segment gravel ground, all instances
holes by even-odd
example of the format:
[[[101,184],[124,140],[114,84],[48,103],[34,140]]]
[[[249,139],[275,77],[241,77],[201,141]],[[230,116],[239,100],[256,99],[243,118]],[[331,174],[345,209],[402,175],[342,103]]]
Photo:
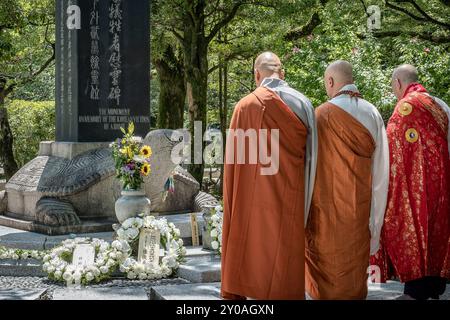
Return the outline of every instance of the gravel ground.
[[[53,290],[58,289],[65,288],[64,284],[52,281],[42,277],[0,277],[0,289],[48,289],[40,298],[40,300],[52,300]],[[122,287],[142,287],[146,289],[147,294],[150,300],[151,287],[165,285],[173,285],[190,283],[187,280],[179,278],[152,280],[129,280],[121,278],[119,279],[114,279],[98,284],[87,285],[86,288]]]
[[[46,288],[50,289],[65,288],[64,284],[52,281],[42,277],[0,277],[0,288],[4,289],[21,288]],[[116,287],[148,287],[164,285],[172,285],[189,283],[189,281],[180,278],[176,278],[155,280],[129,280],[121,278],[119,279],[114,279],[98,284],[93,284],[86,287],[89,288]]]

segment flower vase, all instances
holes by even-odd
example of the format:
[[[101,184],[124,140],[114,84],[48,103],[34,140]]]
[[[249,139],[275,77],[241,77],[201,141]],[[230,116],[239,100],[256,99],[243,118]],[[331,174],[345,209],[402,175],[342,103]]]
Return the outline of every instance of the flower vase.
[[[126,220],[130,218],[135,217],[141,214],[148,215],[150,214],[151,202],[149,198],[147,198],[145,192],[142,190],[123,190],[121,193],[121,197],[116,201],[115,206],[115,210],[116,216],[118,220],[121,224]]]

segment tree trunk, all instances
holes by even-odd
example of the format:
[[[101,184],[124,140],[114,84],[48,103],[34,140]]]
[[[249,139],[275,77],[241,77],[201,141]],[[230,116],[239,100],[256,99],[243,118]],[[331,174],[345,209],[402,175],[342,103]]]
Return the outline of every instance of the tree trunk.
[[[221,107],[220,105],[221,110],[220,115],[221,130],[223,147],[223,156],[222,158],[225,163],[226,138],[226,131],[228,127],[228,70],[228,61],[224,61],[224,66],[222,70],[223,74],[223,99]],[[220,169],[220,175],[219,182],[220,180],[220,185],[219,189],[222,195],[223,189],[224,163],[223,162]]]
[[[159,105],[158,128],[163,129],[178,129],[183,128],[184,118],[184,111],[186,95],[186,90],[183,66],[183,62],[178,59],[175,54],[174,49],[171,45],[168,45],[162,58],[154,61],[158,73],[160,86]]]
[[[18,171],[18,166],[15,160],[13,150],[13,137],[9,122],[7,110],[5,106],[5,100],[7,93],[7,89],[2,86],[0,89],[0,163],[3,164],[4,173],[7,181]]]
[[[205,18],[203,12],[206,5],[204,1],[199,1],[195,8],[195,15],[191,16],[188,12],[184,19],[184,39],[183,43],[185,76],[189,111],[191,142],[191,163],[188,167],[189,171],[202,186],[204,172],[203,151],[205,147],[203,136],[206,129],[207,112],[207,91],[208,69],[208,61],[207,57],[208,49],[208,42],[205,36],[204,21]],[[197,132],[197,137],[194,137],[194,125],[195,121],[201,121],[201,132]],[[201,139],[201,151],[194,148],[196,138],[199,144]]]

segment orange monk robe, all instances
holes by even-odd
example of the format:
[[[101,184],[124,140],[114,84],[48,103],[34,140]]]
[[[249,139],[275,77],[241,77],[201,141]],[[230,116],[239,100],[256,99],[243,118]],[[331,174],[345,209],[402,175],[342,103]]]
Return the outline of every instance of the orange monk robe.
[[[231,133],[227,136],[227,156],[233,148],[234,156],[234,164],[226,160],[224,175],[224,216],[222,240],[222,298],[232,298],[247,297],[257,299],[304,299],[304,211],[305,195],[304,162],[307,131],[304,125],[284,102],[272,91],[264,87],[260,87],[240,101],[236,107],[232,119],[230,129],[279,129],[279,161],[278,172],[273,175],[262,175],[260,170],[271,165],[249,164],[248,158],[249,144],[245,143],[246,157],[246,164],[237,164],[237,139]],[[269,144],[269,156],[274,148]],[[271,141],[269,132],[267,140]]]
[[[367,284],[370,251],[376,251],[378,248],[387,195],[387,175],[388,171],[387,140],[382,119],[375,107],[366,101],[359,98],[343,95],[332,100],[335,104],[328,102],[317,108],[316,112],[319,146],[316,178],[310,215],[306,230],[306,292],[314,299],[334,300],[339,299],[365,299],[368,291]],[[357,92],[355,85],[347,85],[346,90]],[[357,115],[366,124],[364,125],[353,116]]]

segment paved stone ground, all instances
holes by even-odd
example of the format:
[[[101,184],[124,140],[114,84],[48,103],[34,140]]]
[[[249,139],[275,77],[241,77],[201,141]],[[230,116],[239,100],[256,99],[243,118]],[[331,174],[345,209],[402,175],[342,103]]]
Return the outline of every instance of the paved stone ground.
[[[42,270],[41,262],[32,260],[20,261],[0,260],[0,300],[81,300],[85,299],[100,300],[121,300],[140,299],[163,300],[219,300],[221,274],[220,265],[220,258],[210,251],[205,250],[200,247],[188,247],[186,261],[180,267],[178,277],[173,279],[133,281],[122,278],[115,278],[103,283],[80,288],[66,288],[64,284],[51,281],[44,277]],[[41,249],[45,244],[47,248],[52,247],[68,236],[62,236],[50,237],[0,226],[0,245],[17,248]],[[403,285],[398,282],[390,282],[386,284],[369,286],[368,300],[392,300],[402,295]],[[112,233],[102,233],[89,235],[111,241]],[[181,226],[185,225],[183,230],[187,233],[188,221],[183,217],[182,221],[176,221],[177,225]],[[450,300],[450,284],[441,299]]]
[[[63,284],[52,282],[45,278],[37,277],[0,277],[0,300],[104,300],[125,300],[140,299],[163,300],[219,300],[220,283],[191,283],[184,279],[179,278],[158,280],[154,281],[131,281],[124,279],[113,279],[104,283],[89,286],[81,288],[66,288]],[[386,284],[369,286],[369,294],[367,300],[393,300],[402,295],[403,285],[397,282],[391,281]],[[450,300],[450,284],[445,294],[441,296],[441,300]]]

